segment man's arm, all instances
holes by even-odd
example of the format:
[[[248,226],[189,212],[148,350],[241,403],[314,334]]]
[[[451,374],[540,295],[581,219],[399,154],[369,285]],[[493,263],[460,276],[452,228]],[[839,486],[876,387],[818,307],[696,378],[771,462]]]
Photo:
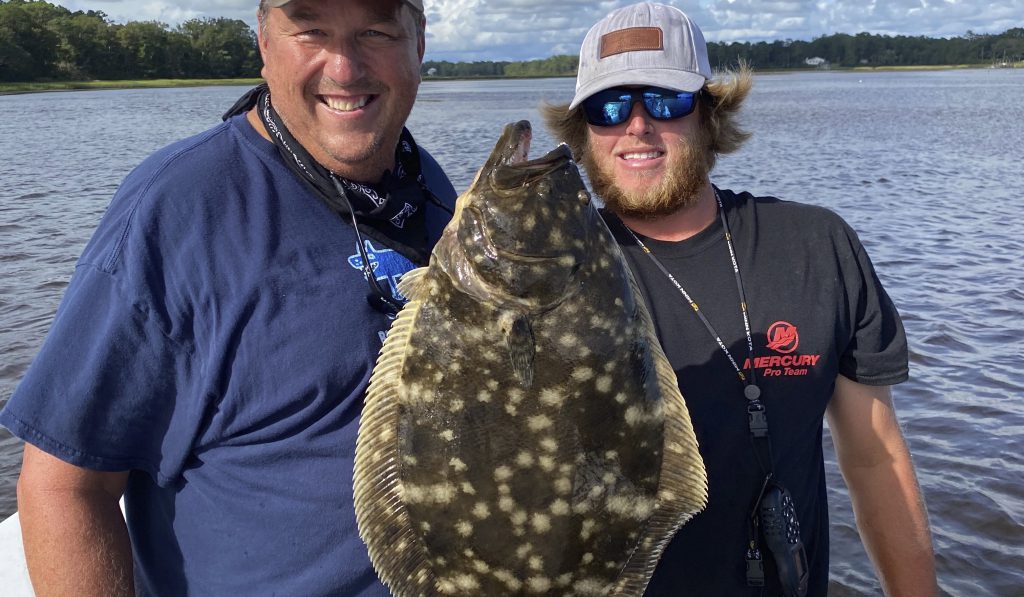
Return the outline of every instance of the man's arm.
[[[827,412],[829,425],[836,449],[840,468],[848,486],[859,531],[868,554],[874,564],[884,591],[890,597],[925,597],[938,595],[933,551],[926,512],[909,451],[896,418],[889,386],[864,386],[840,376]]]
[[[132,554],[126,525],[118,503],[127,482],[128,472],[107,473],[78,468],[26,443],[22,469],[17,488],[19,514],[30,577],[37,597],[69,595],[127,597],[134,595]]]

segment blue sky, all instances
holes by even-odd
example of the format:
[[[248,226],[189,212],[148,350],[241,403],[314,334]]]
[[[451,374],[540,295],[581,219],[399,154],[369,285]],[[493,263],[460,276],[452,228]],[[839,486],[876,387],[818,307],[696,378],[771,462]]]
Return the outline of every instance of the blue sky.
[[[889,35],[962,36],[969,30],[978,33],[1000,33],[1012,27],[1024,27],[1024,0],[667,0],[694,18],[709,41],[771,41],[779,39],[809,40],[825,34],[866,32]],[[522,60],[543,58],[556,54],[577,54],[583,38],[590,26],[610,10],[630,4],[633,0],[424,0],[428,23],[427,59],[458,61],[489,60]],[[73,10],[103,10],[114,22],[156,20],[175,25],[190,18],[215,17],[237,18],[254,25],[257,0],[67,0],[54,2]]]

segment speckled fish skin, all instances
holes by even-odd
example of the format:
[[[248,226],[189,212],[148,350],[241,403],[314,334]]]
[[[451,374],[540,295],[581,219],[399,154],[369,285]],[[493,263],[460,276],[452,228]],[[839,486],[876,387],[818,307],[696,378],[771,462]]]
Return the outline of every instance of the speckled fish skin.
[[[509,124],[469,190],[458,199],[455,216],[432,254],[429,266],[407,274],[399,288],[410,300],[394,322],[371,379],[358,436],[354,480],[358,528],[380,577],[398,597],[445,595],[483,596],[512,595],[641,596],[668,540],[707,500],[706,476],[684,402],[629,270],[591,200],[565,145],[534,161],[524,162],[530,138],[529,122]]]

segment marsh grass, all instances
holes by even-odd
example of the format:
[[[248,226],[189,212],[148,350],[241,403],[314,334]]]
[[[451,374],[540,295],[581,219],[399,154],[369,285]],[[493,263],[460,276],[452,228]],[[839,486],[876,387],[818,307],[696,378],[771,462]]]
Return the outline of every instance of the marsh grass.
[[[100,80],[88,81],[35,82],[19,83],[0,83],[0,94],[8,94],[42,92],[84,90],[184,87],[220,85],[256,85],[264,81],[259,78],[241,78],[239,79],[169,79],[104,81]]]

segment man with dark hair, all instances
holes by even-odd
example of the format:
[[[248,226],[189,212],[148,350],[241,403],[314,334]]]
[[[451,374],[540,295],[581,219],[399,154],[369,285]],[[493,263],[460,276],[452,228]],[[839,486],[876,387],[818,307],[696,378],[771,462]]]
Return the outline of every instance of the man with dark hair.
[[[643,2],[613,12],[593,27],[583,43],[575,96],[569,105],[544,107],[545,118],[556,136],[570,145],[606,207],[605,215],[643,291],[688,406],[709,475],[709,506],[679,531],[666,550],[646,592],[650,596],[826,595],[828,583],[828,522],[822,448],[823,418],[827,416],[864,542],[887,595],[928,596],[938,593],[926,513],[909,453],[894,412],[889,386],[908,377],[907,343],[901,321],[853,229],[827,209],[719,189],[709,180],[717,155],[735,151],[747,137],[734,119],[751,86],[752,75],[746,66],[724,78],[713,77],[702,32],[685,13],[668,6]]]
[[[30,576],[37,595],[387,595],[357,534],[351,487],[357,425],[367,383],[386,329],[401,303],[394,284],[404,272],[424,263],[450,214],[455,192],[445,174],[404,127],[417,93],[424,48],[423,0],[264,0],[260,3],[258,36],[267,84],[248,93],[216,128],[156,152],[126,178],[84,252],[41,351],[0,416],[1,423],[27,442],[17,493]],[[117,507],[123,494],[126,518]]]

